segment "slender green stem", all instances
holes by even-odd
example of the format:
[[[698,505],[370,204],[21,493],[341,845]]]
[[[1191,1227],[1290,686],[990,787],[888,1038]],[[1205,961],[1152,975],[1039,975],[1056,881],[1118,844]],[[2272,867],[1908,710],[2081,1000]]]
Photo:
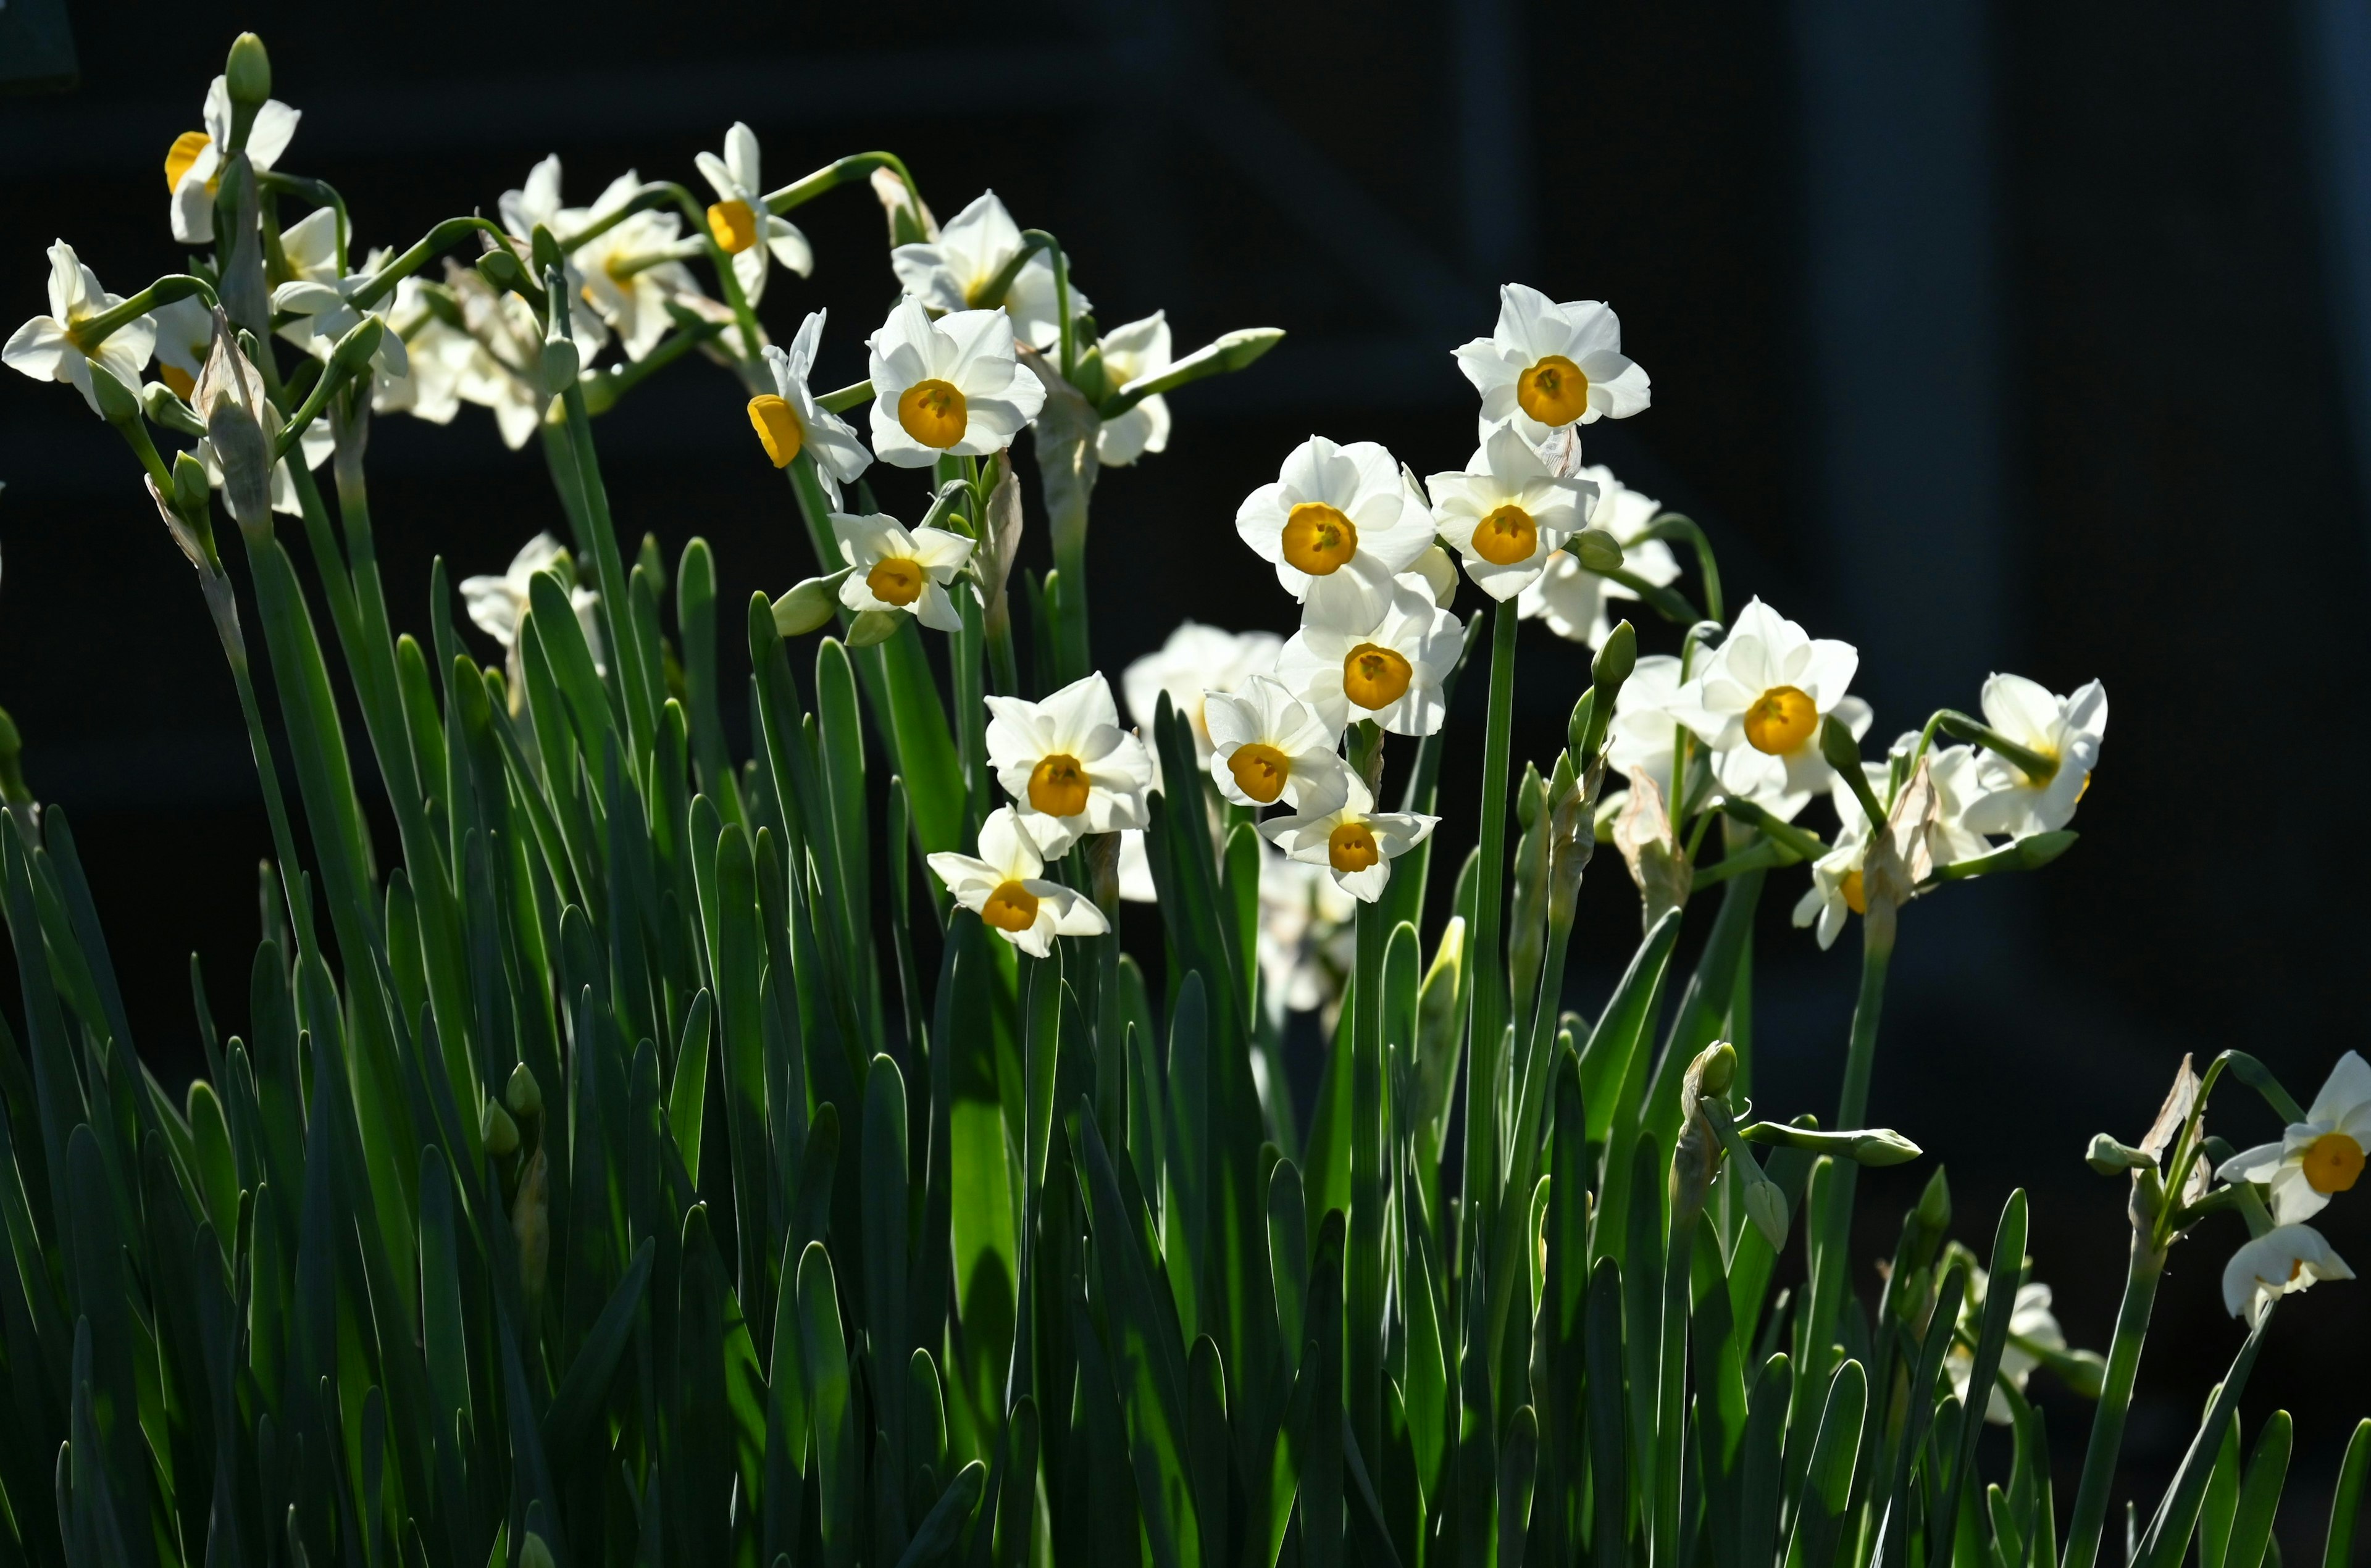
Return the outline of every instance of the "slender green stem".
[[[830,190],[870,174],[873,168],[891,167],[911,193],[916,187],[903,162],[894,152],[875,151],[844,156],[806,177],[766,194],[762,199],[767,208],[778,216],[821,195]]]
[[[1501,954],[1511,714],[1518,617],[1511,605],[1493,609],[1493,639],[1484,751],[1475,926],[1468,972],[1470,987],[1467,1095],[1463,1187],[1468,1212],[1477,1219],[1496,1195],[1498,1056],[1509,1004]],[[1469,1228],[1475,1237],[1487,1236],[1486,1228],[1475,1223]]]
[[[213,288],[202,279],[185,274],[174,274],[159,279],[122,303],[70,327],[68,337],[87,354],[96,351],[113,332],[164,303],[169,303],[194,294],[203,299],[211,309],[217,301]]]
[[[872,383],[867,379],[820,396],[816,399],[818,406],[830,412],[843,412],[872,400],[874,395]]]
[[[369,282],[357,291],[349,303],[358,311],[367,309],[394,290],[400,280],[412,274],[431,258],[472,232],[484,232],[516,259],[506,233],[497,225],[474,215],[448,219],[434,226],[420,241],[379,269]]]
[[[2061,1568],[2093,1568],[2098,1553],[2134,1380],[2167,1256],[2136,1229],[2133,1242],[2126,1283],[2066,1537]]]
[[[1930,721],[1930,731],[1937,726],[1958,738],[1994,751],[2016,766],[2036,786],[2046,783],[2057,772],[2058,758],[2038,753],[2009,739],[1991,727],[1955,710],[1943,710]]]

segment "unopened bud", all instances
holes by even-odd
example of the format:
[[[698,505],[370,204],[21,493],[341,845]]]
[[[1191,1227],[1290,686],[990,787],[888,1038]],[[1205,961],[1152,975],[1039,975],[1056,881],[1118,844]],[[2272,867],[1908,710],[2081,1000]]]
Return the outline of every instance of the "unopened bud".
[[[1725,1095],[1734,1082],[1737,1066],[1737,1053],[1732,1043],[1726,1042],[1718,1042],[1707,1048],[1699,1058],[1701,1085],[1706,1094]]]
[[[772,602],[772,612],[779,635],[792,639],[820,629],[831,621],[840,607],[837,590],[853,569],[846,568],[830,575],[804,580]]]
[[[228,96],[234,103],[259,107],[272,96],[272,72],[268,54],[262,40],[252,31],[240,34],[232,44],[224,71]]]
[[[1602,529],[1591,527],[1582,530],[1569,541],[1567,548],[1584,569],[1602,575],[1620,570],[1625,559],[1622,547],[1613,535]]]
[[[1615,692],[1628,679],[1635,669],[1637,661],[1637,635],[1632,624],[1625,619],[1615,624],[1592,660],[1591,674],[1593,686]]]
[[[1920,1147],[1903,1135],[1891,1129],[1868,1129],[1856,1135],[1850,1150],[1851,1158],[1863,1166],[1884,1167],[1906,1163],[1918,1158],[1924,1153]]]
[[[146,384],[140,392],[142,408],[151,422],[179,434],[202,438],[207,433],[205,425],[171,387],[160,381]]]
[[[384,322],[376,316],[366,315],[340,339],[332,352],[331,372],[352,375],[364,371],[379,350],[386,329]]]
[[[1231,372],[1244,368],[1261,357],[1278,343],[1285,334],[1282,329],[1259,328],[1232,330],[1220,335],[1211,346],[1224,369]]]
[[[2153,1157],[2128,1146],[2103,1132],[2094,1136],[2085,1156],[2086,1164],[2102,1176],[2114,1176],[2129,1171],[2154,1168],[2157,1162]]]
[[[542,1099],[538,1081],[530,1067],[524,1061],[515,1065],[505,1088],[504,1100],[511,1113],[521,1121],[537,1118],[542,1111]]]
[[[481,1140],[488,1153],[499,1158],[510,1155],[517,1149],[520,1140],[517,1125],[499,1102],[490,1100],[485,1102],[481,1115]]]
[[[1567,723],[1567,748],[1578,751],[1585,745],[1594,717],[1596,689],[1592,686],[1584,692],[1574,707]]]
[[[1822,720],[1820,733],[1820,745],[1822,755],[1832,768],[1850,778],[1860,777],[1860,755],[1858,744],[1850,729],[1843,721],[1832,714]]]
[[[141,405],[136,394],[114,375],[103,363],[93,359],[88,365],[90,380],[101,417],[110,424],[121,428],[134,424],[141,418]]]
[[[519,1568],[555,1568],[554,1558],[548,1545],[539,1535],[528,1533],[520,1551]]]
[[[885,641],[898,630],[901,617],[897,611],[864,610],[855,617],[846,640],[846,645],[851,649],[869,647]]]
[[[202,516],[211,504],[211,485],[202,465],[190,451],[176,453],[172,471],[174,506],[186,517]]]
[[[541,372],[545,389],[555,395],[564,392],[576,382],[581,369],[581,360],[576,345],[567,338],[554,333],[544,340],[541,355]]]
[[[1948,1229],[1952,1215],[1952,1205],[1945,1170],[1939,1165],[1922,1194],[1915,1212],[1919,1221],[1930,1233],[1937,1235]]]
[[[1532,826],[1549,799],[1546,782],[1540,775],[1535,764],[1527,762],[1516,791],[1515,809],[1519,826],[1527,830]]]
[[[1748,1216],[1774,1251],[1784,1249],[1789,1227],[1788,1205],[1784,1191],[1766,1176],[1746,1182],[1744,1192]]]

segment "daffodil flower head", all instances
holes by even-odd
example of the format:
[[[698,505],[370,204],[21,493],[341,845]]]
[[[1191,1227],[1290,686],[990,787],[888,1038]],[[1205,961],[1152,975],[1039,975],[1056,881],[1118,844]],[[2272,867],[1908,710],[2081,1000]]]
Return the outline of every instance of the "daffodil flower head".
[[[1359,778],[1347,774],[1345,800],[1330,811],[1298,813],[1259,824],[1259,831],[1293,860],[1325,868],[1338,888],[1363,903],[1375,903],[1388,885],[1392,862],[1423,841],[1437,824],[1438,817],[1426,814],[1374,812],[1372,794]]]
[[[568,591],[571,607],[598,671],[603,669],[604,648],[598,615],[599,594],[577,582],[569,552],[548,532],[538,534],[520,548],[502,575],[476,575],[463,579],[458,587],[471,622],[506,651],[506,675],[515,708],[526,694],[525,674],[519,630],[529,608],[533,581],[539,572],[555,571]]]
[[[748,414],[766,452],[777,467],[785,467],[804,450],[829,478],[839,483],[852,483],[870,465],[871,457],[850,425],[817,403],[809,382],[826,320],[825,312],[808,314],[788,349],[768,344],[763,351],[776,390],[750,399]]]
[[[202,108],[202,130],[181,133],[168,148],[164,166],[170,199],[172,234],[177,242],[186,245],[212,244],[214,237],[214,204],[233,130],[234,110],[226,76],[216,75],[211,82]],[[301,112],[274,98],[260,105],[249,129],[245,151],[253,168],[270,171],[295,135]]]
[[[1044,384],[1018,365],[1012,320],[1001,311],[965,310],[933,319],[917,300],[902,300],[868,341],[871,382],[875,395],[870,417],[874,451],[883,461],[903,467],[927,467],[943,455],[985,456],[1006,448],[1042,409],[1046,395]]]
[[[928,863],[956,901],[1020,950],[1040,958],[1049,953],[1054,937],[1099,935],[1108,928],[1101,909],[1073,890],[1044,877],[1044,858],[1012,807],[990,813],[980,830],[977,857],[944,851],[928,856]]]
[[[985,735],[990,767],[1013,803],[1022,827],[1044,854],[1059,855],[1082,836],[1145,827],[1145,793],[1154,779],[1152,759],[1140,738],[1120,728],[1109,686],[1099,672],[1076,681],[1037,702],[1000,695],[984,698],[992,716]]]
[[[1865,732],[1871,716],[1866,704],[1846,694],[1857,664],[1857,651],[1838,640],[1815,640],[1756,597],[1740,612],[1720,647],[1672,702],[1673,713],[1706,744],[1721,790],[1789,818],[1833,777],[1820,747],[1821,723],[1831,713],[1846,723],[1856,737]]]
[[[1257,631],[1235,633],[1186,619],[1176,627],[1161,649],[1134,660],[1123,672],[1122,691],[1130,714],[1141,730],[1149,732],[1154,723],[1160,697],[1166,692],[1174,709],[1185,715],[1194,733],[1198,754],[1208,758],[1213,746],[1206,718],[1208,695],[1239,691],[1253,675],[1274,674],[1284,640],[1272,633]]]
[[[1463,556],[1468,576],[1492,598],[1502,603],[1525,592],[1539,580],[1549,559],[1570,536],[1584,525],[1596,500],[1597,487],[1592,480],[1557,478],[1526,439],[1509,426],[1492,431],[1463,472],[1436,474],[1426,481],[1440,537]]]
[[[2069,1345],[2053,1309],[2053,1292],[2049,1285],[2032,1280],[2018,1286],[1997,1371],[2019,1392],[2024,1392],[2032,1371],[2042,1363],[2036,1350],[2064,1352]],[[1969,1342],[1980,1339],[1985,1295],[1990,1282],[1986,1272],[1975,1268],[1960,1306],[1960,1327]],[[1957,1338],[1946,1352],[1946,1369],[1958,1397],[1965,1403],[1973,1372],[1973,1353]],[[1984,1419],[1995,1425],[2012,1424],[2014,1416],[2007,1399],[1996,1383],[1991,1389]]]
[[[1163,311],[1103,332],[1098,345],[1105,372],[1114,390],[1170,369],[1173,358],[1172,339]],[[1163,452],[1170,433],[1171,417],[1164,397],[1153,393],[1115,418],[1100,422],[1097,433],[1097,458],[1100,467],[1128,467],[1140,455]]]
[[[1555,635],[1599,648],[1611,632],[1613,618],[1608,612],[1608,600],[1636,600],[1635,589],[1586,569],[1569,550],[1559,550],[1548,559],[1537,580],[1525,588],[1517,605],[1522,618],[1544,618]],[[1623,485],[1606,466],[1599,465],[1583,469],[1578,477],[1596,486],[1596,499],[1582,525],[1608,532],[1624,547],[1624,571],[1655,586],[1666,586],[1680,576],[1680,565],[1665,541],[1637,537],[1660,512],[1660,502]]]
[[[434,424],[448,424],[459,409],[461,379],[484,352],[464,332],[448,324],[431,305],[427,282],[416,275],[400,279],[387,312],[387,324],[405,340],[408,374],[401,377],[377,377],[372,405],[377,412],[405,412]],[[159,356],[164,359],[167,340],[160,323]]]
[[[970,557],[973,542],[947,530],[923,526],[910,531],[894,518],[880,514],[853,515],[835,513],[829,516],[844,561],[854,570],[841,582],[840,602],[854,612],[902,610],[936,630],[953,632],[961,629],[961,617],[947,589]]]
[[[1257,554],[1274,564],[1278,582],[1310,614],[1359,630],[1383,618],[1394,592],[1394,582],[1432,542],[1434,522],[1419,496],[1411,496],[1395,461],[1381,444],[1362,442],[1341,445],[1313,435],[1286,457],[1277,481],[1255,489],[1237,511],[1237,531]]]
[[[549,155],[532,168],[524,187],[504,191],[496,204],[503,225],[522,256],[531,253],[533,231],[539,226],[560,240],[584,227],[591,215],[585,209],[564,206],[560,193],[563,168],[559,155]],[[581,251],[563,255],[561,266],[569,297],[571,333],[586,363],[608,342],[607,323],[596,303],[596,293],[583,267],[584,257]],[[616,198],[619,184],[614,183],[604,202]]]
[[[2108,717],[2108,703],[2102,685],[2095,679],[2065,698],[2023,676],[1995,674],[1987,679],[1980,698],[1985,722],[2009,740],[2053,762],[2049,774],[2036,778],[2007,759],[1988,752],[1980,761],[1980,778],[1986,795],[1969,808],[1969,822],[1979,832],[2020,837],[2064,828],[2073,816],[2098,761]]]
[[[1258,808],[1282,801],[1304,816],[1337,808],[1347,797],[1349,772],[1335,749],[1336,741],[1319,720],[1272,677],[1254,675],[1239,693],[1212,692],[1207,698],[1206,711],[1214,746],[1209,768],[1222,794],[1233,803]]]
[[[1020,340],[1042,351],[1054,347],[1061,337],[1056,274],[1047,253],[1041,249],[1028,256],[1000,300],[986,297],[990,287],[1025,244],[1020,228],[992,190],[974,200],[943,227],[933,242],[899,245],[891,253],[891,265],[907,296],[939,313],[1002,308]],[[1091,313],[1091,306],[1072,283],[1069,299],[1073,318]]]
[[[1803,894],[1792,911],[1792,923],[1798,928],[1814,925],[1819,946],[1823,952],[1831,947],[1845,925],[1847,915],[1865,915],[1867,908],[1863,866],[1869,842],[1866,819],[1856,813],[1857,820],[1841,832],[1828,851],[1811,863],[1812,885]]]
[[[1278,656],[1278,679],[1306,706],[1336,739],[1354,720],[1371,719],[1391,732],[1419,737],[1438,731],[1446,713],[1441,686],[1461,649],[1461,625],[1456,617],[1436,606],[1423,580],[1411,574],[1394,580],[1392,594],[1381,620],[1362,630],[1357,621],[1313,612]]]
[[[84,323],[123,303],[122,297],[106,292],[70,246],[61,239],[49,248],[48,314],[26,321],[0,350],[0,362],[35,379],[51,379],[76,386],[95,414],[100,411],[90,366],[98,362],[128,390],[136,391],[155,342],[156,328],[153,317],[145,315],[120,326],[100,343],[87,346],[77,332]]]
[[[1619,320],[1607,306],[1598,301],[1553,302],[1537,289],[1511,282],[1500,290],[1500,313],[1492,337],[1474,340],[1454,352],[1460,368],[1482,395],[1482,429],[1510,422],[1536,445],[1552,432],[1605,417],[1625,418],[1645,409],[1650,402],[1650,380],[1643,368],[1621,353]]]
[[[723,157],[703,151],[696,155],[696,165],[719,199],[705,213],[711,237],[730,257],[734,273],[748,304],[754,307],[761,298],[771,263],[778,262],[803,277],[813,272],[813,253],[804,235],[792,224],[772,213],[764,202],[759,143],[746,123],[736,121],[726,135]]]
[[[361,325],[366,315],[384,317],[382,308],[357,309],[350,300],[374,279],[368,271],[326,283],[298,280],[281,284],[272,295],[274,315],[287,314],[291,318],[278,335],[326,361],[347,332]],[[391,329],[382,332],[372,360],[374,371],[392,378],[401,378],[409,374],[406,346],[400,334]]]
[[[543,333],[531,307],[515,293],[495,291],[478,271],[447,259],[445,282],[458,308],[474,352],[460,358],[454,390],[458,399],[491,409],[505,445],[515,450],[524,445],[558,406],[558,400],[543,385],[538,371]]]
[[[194,396],[196,382],[211,349],[214,328],[211,309],[200,296],[192,295],[159,306],[150,314],[155,329],[153,350],[159,379],[179,398],[186,403]]]
[[[2301,1122],[2288,1125],[2281,1141],[2250,1148],[2226,1160],[2217,1172],[2224,1181],[2266,1183],[2275,1219],[2284,1227],[2310,1218],[2328,1205],[2333,1194],[2353,1190],[2363,1174],[2371,1143],[2371,1063],[2351,1049],[2341,1057]]]
[[[2280,1297],[2306,1290],[2321,1279],[2350,1280],[2356,1276],[2319,1231],[2304,1224],[2283,1224],[2239,1247],[2226,1264],[2223,1278],[2223,1293],[2227,1312],[2244,1318],[2253,1328]]]
[[[281,231],[281,249],[290,278],[333,284],[342,272],[343,259],[339,247],[338,216],[335,208],[317,208]]]
[[[1607,766],[1626,778],[1650,778],[1675,813],[1684,804],[1674,801],[1672,772],[1679,723],[1670,709],[1681,688],[1681,660],[1666,653],[1639,656],[1630,675],[1620,688],[1607,731]]]
[[[574,271],[571,280],[581,302],[590,306],[618,337],[628,359],[639,361],[655,348],[674,322],[666,306],[672,301],[701,295],[699,285],[681,259],[680,217],[673,213],[646,209],[629,215],[576,248],[570,259]],[[625,207],[642,188],[635,170],[628,170],[610,184],[587,213],[571,215],[570,232]]]
[[[1937,817],[1930,833],[1936,864],[1942,865],[1979,858],[1993,848],[1985,836],[1968,825],[1968,813],[1975,802],[1984,797],[1980,761],[1974,748],[1965,744],[1930,750],[1926,760],[1937,798]],[[1916,744],[1914,732],[1898,739],[1896,747]]]

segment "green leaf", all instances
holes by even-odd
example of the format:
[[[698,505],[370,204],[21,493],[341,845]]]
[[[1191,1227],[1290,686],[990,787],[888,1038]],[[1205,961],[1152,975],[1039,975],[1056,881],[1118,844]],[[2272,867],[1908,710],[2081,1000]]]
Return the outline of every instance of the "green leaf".
[[[542,1421],[545,1452],[565,1468],[575,1456],[574,1449],[591,1435],[630,1332],[633,1327],[654,1253],[654,1240],[645,1236],[620,1281],[601,1311],[558,1388]]]
[[[668,1098],[667,1126],[688,1171],[696,1174],[700,1167],[703,1121],[707,1089],[711,1023],[713,1013],[712,994],[704,987],[697,992],[687,1012],[674,1059],[675,1066]]]
[[[1647,1035],[1660,1009],[1663,985],[1681,923],[1681,910],[1667,911],[1643,940],[1579,1054],[1579,1089],[1589,1118],[1588,1141],[1606,1148],[1598,1214],[1625,1216],[1648,1076]],[[1627,1241],[1618,1223],[1595,1228],[1594,1253],[1622,1258]]]
[[[1497,1499],[1498,1548],[1497,1560],[1501,1568],[1522,1568],[1530,1520],[1538,1444],[1536,1418],[1532,1405],[1519,1406],[1510,1420],[1500,1456]]]
[[[2366,1473],[2371,1471],[2371,1418],[2358,1423],[2345,1449],[2333,1495],[2322,1568],[2348,1568],[2354,1531],[2358,1522]]]
[[[1794,1538],[1786,1561],[1798,1568],[1830,1568],[1843,1516],[1851,1502],[1868,1401],[1868,1378],[1859,1360],[1846,1359],[1831,1379],[1822,1418],[1795,1508]]]
[[[1785,1354],[1769,1356],[1753,1383],[1741,1467],[1735,1534],[1737,1568],[1765,1568],[1772,1559],[1779,1516],[1782,1443],[1784,1439],[1792,1383],[1792,1363]]]
[[[2274,1516],[2287,1473],[2293,1440],[2293,1422],[2287,1411],[2275,1411],[2264,1424],[2251,1458],[2240,1494],[2224,1568],[2261,1568],[2270,1540]]]
[[[938,1560],[953,1547],[963,1526],[977,1508],[987,1478],[984,1465],[974,1459],[961,1469],[921,1522],[903,1553],[897,1558],[897,1568],[917,1568]]]
[[[2007,1343],[2018,1287],[2023,1277],[2028,1230],[2028,1205],[2023,1190],[2014,1190],[2005,1204],[1990,1261],[1988,1286],[1970,1380],[1967,1411],[1963,1416],[1957,1457],[1951,1465],[1936,1512],[1937,1518],[1956,1518],[1961,1490],[1974,1470],[1977,1446],[1984,1424],[1984,1413]]]
[[[854,1432],[847,1345],[839,1313],[834,1270],[822,1242],[810,1242],[799,1262],[797,1283],[819,1507],[819,1527],[827,1562],[840,1568],[854,1562],[862,1527],[861,1511],[862,1464]]]
[[[2239,1497],[2242,1464],[2238,1424],[2236,1419],[2227,1424],[2203,1496],[2199,1532],[2199,1568],[2224,1568]]]

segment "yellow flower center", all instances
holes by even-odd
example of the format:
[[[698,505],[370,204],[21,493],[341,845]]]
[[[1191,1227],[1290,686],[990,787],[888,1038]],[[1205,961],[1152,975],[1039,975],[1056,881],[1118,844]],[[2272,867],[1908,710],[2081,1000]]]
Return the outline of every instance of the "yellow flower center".
[[[1312,576],[1331,575],[1357,554],[1358,528],[1339,509],[1323,502],[1301,502],[1291,508],[1282,533],[1282,552],[1288,564]]]
[[[2293,1261],[2287,1277],[2288,1283],[2294,1283],[2302,1275],[2305,1265],[2305,1260],[2299,1258]]]
[[[766,394],[751,398],[747,406],[748,416],[775,467],[786,467],[799,454],[804,444],[804,431],[796,412],[784,398],[777,395]]]
[[[1049,815],[1066,818],[1086,811],[1089,799],[1089,779],[1084,767],[1074,755],[1056,753],[1044,756],[1032,771],[1028,784],[1028,801],[1035,811]]]
[[[1369,826],[1363,822],[1345,822],[1333,828],[1328,839],[1329,862],[1336,872],[1350,874],[1368,870],[1382,860],[1382,852]]]
[[[1534,553],[1537,544],[1537,528],[1529,513],[1510,503],[1498,507],[1479,520],[1473,536],[1473,550],[1485,560],[1496,565],[1512,565],[1526,560]]]
[[[1569,424],[1582,416],[1588,409],[1589,382],[1587,376],[1574,362],[1562,355],[1550,354],[1529,367],[1517,377],[1516,393],[1518,404],[1524,413],[1545,425],[1557,426]]]
[[[1752,746],[1766,755],[1782,755],[1798,749],[1811,738],[1819,725],[1819,715],[1812,698],[1791,685],[1766,689],[1747,710],[1743,722],[1745,737]]]
[[[728,253],[736,255],[750,248],[758,243],[760,230],[757,214],[748,202],[736,199],[711,204],[707,210],[706,217],[711,233],[720,248]]]
[[[1019,881],[1009,880],[998,885],[989,895],[980,911],[982,921],[994,928],[1008,932],[1026,931],[1035,923],[1040,900]]]
[[[172,364],[160,363],[157,367],[158,376],[175,395],[186,402],[194,395],[194,379],[189,373]]]
[[[178,135],[168,149],[164,167],[168,190],[177,190],[180,181],[205,149],[211,145],[211,137],[204,131],[190,131]]]
[[[925,580],[925,572],[918,561],[908,558],[885,558],[873,564],[865,575],[866,585],[874,597],[885,603],[900,607],[909,606],[919,597]]]
[[[1352,702],[1371,710],[1384,709],[1405,694],[1413,676],[1409,662],[1396,651],[1370,642],[1358,645],[1345,657],[1343,683],[1345,694]]]
[[[2305,1152],[2302,1168],[2307,1182],[2318,1193],[2328,1194],[2353,1189],[2365,1166],[2365,1151],[2351,1136],[2335,1132],[2320,1136]]]
[[[1841,883],[1840,892],[1847,906],[1854,914],[1866,916],[1866,900],[1864,878],[1861,870],[1856,869],[1846,873]]]
[[[907,432],[922,444],[944,451],[963,440],[967,425],[967,407],[963,392],[944,380],[925,379],[906,389],[898,398],[896,408],[899,423]]]
[[[1290,774],[1289,759],[1277,748],[1258,742],[1240,745],[1228,758],[1228,765],[1236,783],[1245,795],[1264,806],[1278,800]]]

